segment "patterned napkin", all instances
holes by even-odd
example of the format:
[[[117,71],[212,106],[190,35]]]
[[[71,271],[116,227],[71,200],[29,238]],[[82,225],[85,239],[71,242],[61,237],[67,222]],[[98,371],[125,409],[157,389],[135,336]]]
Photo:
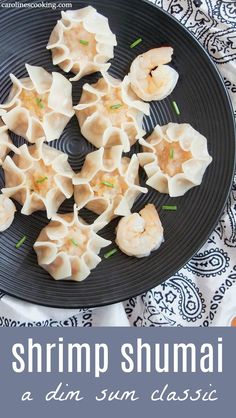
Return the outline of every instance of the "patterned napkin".
[[[222,217],[218,225],[202,249],[186,266],[163,284],[140,296],[121,303],[101,308],[78,310],[64,310],[43,307],[20,301],[0,293],[0,326],[148,326],[236,326],[236,179]],[[207,50],[210,56],[217,65],[221,73],[232,100],[236,115],[236,0],[149,0],[170,13],[195,35]]]

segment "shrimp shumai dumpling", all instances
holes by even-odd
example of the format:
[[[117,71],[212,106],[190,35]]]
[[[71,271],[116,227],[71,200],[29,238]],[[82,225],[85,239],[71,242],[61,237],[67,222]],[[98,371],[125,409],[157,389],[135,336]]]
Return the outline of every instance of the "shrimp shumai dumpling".
[[[97,219],[103,219],[108,222],[113,218],[117,216],[123,216],[130,214],[130,210],[138,196],[142,193],[147,193],[147,189],[139,186],[138,172],[139,168],[139,164],[137,156],[133,155],[131,159],[122,156],[122,146],[115,146],[108,149],[100,149],[87,155],[84,165],[80,173],[75,176],[73,180],[74,186],[74,197],[79,209],[85,206],[90,210],[101,216]]]
[[[136,57],[131,66],[129,75],[132,89],[138,97],[147,102],[156,100],[157,101],[166,98],[174,89],[177,83],[179,76],[175,69],[166,64],[171,63],[173,52],[173,48],[169,47],[161,47],[152,49]]]
[[[47,271],[56,280],[69,280],[82,281],[89,275],[91,270],[95,268],[100,263],[101,259],[98,255],[101,249],[111,244],[111,242],[100,237],[96,232],[104,227],[104,224],[97,224],[87,225],[78,215],[78,211],[75,205],[73,213],[53,216],[51,221],[41,232],[34,245],[34,250],[36,251],[39,265]]]
[[[162,193],[166,193],[173,197],[182,196],[190,189],[201,184],[205,172],[208,166],[212,161],[212,157],[208,154],[207,139],[197,131],[190,125],[185,123],[183,124],[170,123],[162,127],[157,125],[151,135],[146,140],[142,139],[140,143],[143,147],[144,152],[138,154],[139,162],[146,172],[148,177],[147,184]]]
[[[8,133],[8,128],[7,130],[6,124],[5,126],[0,118],[0,166],[2,165],[4,161],[6,156],[10,151],[15,151],[13,152],[18,153],[18,149],[17,148],[12,142]]]
[[[79,104],[74,108],[78,119],[83,136],[97,148],[103,147],[107,147],[115,145],[122,145],[125,152],[129,151],[131,146],[146,133],[142,130],[142,123],[144,114],[149,114],[149,105],[139,100],[130,87],[129,77],[127,75],[123,81],[114,78],[107,74],[102,77],[94,85],[84,84],[82,95]]]
[[[21,212],[23,215],[29,215],[38,210],[46,210],[49,220],[55,212],[56,213],[63,201],[71,197],[73,192],[72,178],[74,174],[69,164],[67,155],[41,142],[36,145],[27,146],[26,144],[22,145],[18,150],[19,154],[11,158],[7,156],[3,164],[3,168],[5,176],[5,188],[1,189],[3,194],[14,199],[23,206]]]
[[[68,122],[74,114],[72,103],[72,84],[62,75],[55,72],[49,73],[41,67],[26,64],[26,69],[30,77],[19,79],[12,74],[9,75],[13,84],[8,98],[5,103],[0,105],[0,109],[7,111],[1,116],[7,127],[16,134],[22,136],[30,142],[35,143],[39,139],[44,137],[48,142],[53,140],[59,138]]]
[[[76,81],[85,75],[100,71],[107,71],[110,66],[107,62],[114,57],[114,46],[117,46],[116,36],[111,32],[107,18],[97,12],[95,8],[89,6],[78,10],[66,11],[61,13],[62,17],[57,23],[51,34],[47,48],[52,51],[53,64],[58,65],[66,72],[72,71],[76,76],[69,80]]]

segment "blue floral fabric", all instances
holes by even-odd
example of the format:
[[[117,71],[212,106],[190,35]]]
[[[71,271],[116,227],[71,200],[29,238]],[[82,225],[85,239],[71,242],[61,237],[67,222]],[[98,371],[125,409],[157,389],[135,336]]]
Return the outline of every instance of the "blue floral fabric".
[[[192,259],[188,264],[166,282],[152,290],[140,296],[118,304],[101,308],[80,310],[63,310],[41,307],[17,300],[4,294],[0,294],[0,326],[101,326],[105,325],[138,326],[228,326],[236,316],[236,181],[235,181],[221,220],[204,246]],[[232,100],[236,117],[236,1],[230,0],[149,0],[170,13],[195,35],[207,50],[211,58],[217,65],[221,73]]]

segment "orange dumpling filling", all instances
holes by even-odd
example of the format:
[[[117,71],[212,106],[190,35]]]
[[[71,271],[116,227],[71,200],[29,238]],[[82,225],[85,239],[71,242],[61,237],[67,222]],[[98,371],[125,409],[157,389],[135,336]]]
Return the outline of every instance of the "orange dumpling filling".
[[[43,118],[45,114],[51,111],[51,110],[48,106],[48,99],[49,93],[42,94],[38,94],[35,90],[27,90],[23,89],[18,98],[21,102],[21,106],[24,108],[28,109],[31,115],[31,116],[35,117],[41,121],[43,121]]]
[[[182,167],[183,163],[187,161],[192,158],[192,153],[188,151],[183,150],[178,142],[174,142],[170,143],[164,140],[154,146],[155,150],[158,160],[158,164],[160,168],[163,172],[171,177],[179,173],[184,172]]]

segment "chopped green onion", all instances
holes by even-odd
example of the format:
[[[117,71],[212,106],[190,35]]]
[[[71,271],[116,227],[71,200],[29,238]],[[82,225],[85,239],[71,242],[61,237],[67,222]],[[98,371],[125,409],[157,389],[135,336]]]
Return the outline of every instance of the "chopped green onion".
[[[173,205],[166,205],[162,206],[163,211],[164,210],[171,211],[176,211],[177,210],[177,206]]]
[[[113,255],[118,251],[117,249],[113,249],[111,250],[104,255],[104,259],[105,257],[106,259],[109,258]]]
[[[170,159],[173,159],[174,157],[174,150],[172,147],[170,150],[169,157],[170,155]]]
[[[137,40],[133,42],[130,46],[131,49],[135,47],[141,43],[142,42],[142,38],[138,38]]]
[[[78,247],[78,245],[77,241],[73,240],[75,239],[70,239],[71,243],[75,246]]]
[[[78,41],[81,42],[79,43],[86,46],[90,43],[88,41],[80,39],[82,40]]]
[[[42,99],[38,98],[36,98],[36,102],[37,104],[41,109],[45,107],[44,106],[42,102]]]
[[[14,246],[18,249],[23,245],[27,238],[28,237],[24,236],[17,242],[18,243]]]
[[[114,188],[114,184],[111,183],[107,181],[104,181],[100,183],[102,184],[109,187]]]
[[[36,180],[36,183],[40,184],[41,183],[42,183],[47,180],[48,180],[48,177],[46,176],[40,179]]]
[[[118,109],[123,106],[121,105],[123,104],[116,104],[109,107],[113,110],[114,110]]]
[[[173,108],[177,115],[180,115],[180,111],[178,106],[176,102],[174,100],[172,103]]]

